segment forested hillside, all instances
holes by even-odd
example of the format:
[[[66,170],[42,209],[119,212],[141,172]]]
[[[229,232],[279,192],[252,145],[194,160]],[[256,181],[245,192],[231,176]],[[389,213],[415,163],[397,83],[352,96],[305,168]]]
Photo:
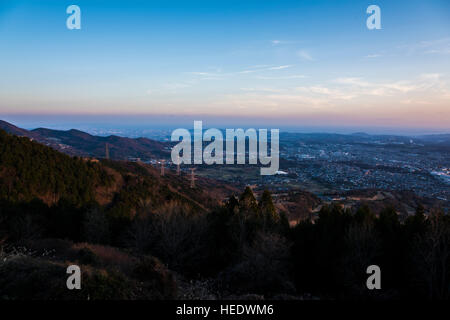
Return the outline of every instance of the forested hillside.
[[[61,198],[80,204],[95,200],[95,189],[99,186],[107,186],[112,184],[112,177],[98,164],[78,158],[73,158],[56,151],[51,148],[29,140],[28,138],[9,135],[0,129],[0,198],[12,201],[28,201],[34,198],[40,198],[48,203],[54,202]]]
[[[310,205],[304,198],[292,199],[298,204],[277,209],[268,190],[257,197],[249,186],[239,195],[230,195],[223,204],[214,195],[206,180],[200,179],[193,189],[186,178],[168,171],[163,177],[156,168],[138,163],[110,161],[94,162],[65,155],[23,137],[11,136],[0,130],[0,298],[7,299],[231,299],[237,298],[278,299],[396,299],[407,298],[449,299],[450,294],[450,218],[437,208],[426,213],[420,205],[413,216],[401,221],[394,207],[386,207],[376,216],[368,206],[361,206],[356,210],[345,209],[341,206],[323,206],[315,219],[305,219],[294,227],[290,227],[284,211]],[[65,269],[70,263],[80,266],[84,279],[81,291],[67,291]],[[382,271],[382,290],[366,290],[366,270],[369,265],[378,265]]]

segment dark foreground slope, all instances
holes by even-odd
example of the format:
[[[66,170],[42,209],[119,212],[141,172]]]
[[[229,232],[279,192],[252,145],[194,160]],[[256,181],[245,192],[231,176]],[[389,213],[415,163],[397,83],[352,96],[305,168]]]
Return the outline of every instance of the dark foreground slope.
[[[218,201],[200,188],[191,189],[185,177],[167,173],[165,177],[160,177],[159,172],[150,166],[134,163],[107,161],[99,162],[69,156],[24,137],[14,136],[0,130],[0,296],[4,299],[169,299],[178,296],[174,276],[161,262],[146,251],[137,249],[140,238],[133,231],[142,215],[157,214],[183,218],[205,214],[210,208],[218,205]],[[84,280],[83,291],[69,291],[66,287],[66,267],[71,264],[81,265]],[[187,247],[191,244],[185,241]]]
[[[155,168],[143,164],[112,161],[95,162],[68,156],[23,137],[12,136],[0,131],[0,299],[159,299],[198,298],[221,299],[239,298],[274,299],[299,299],[314,296],[324,299],[394,299],[409,298],[448,299],[450,295],[450,219],[438,210],[427,212],[418,206],[416,214],[401,222],[394,208],[385,208],[376,216],[367,205],[355,211],[344,210],[342,206],[322,206],[314,223],[307,219],[290,228],[285,214],[276,209],[269,191],[264,191],[258,199],[248,186],[239,197],[231,196],[223,205],[214,195],[211,181],[200,179],[194,188],[190,188],[188,177],[168,172],[162,177]],[[77,264],[82,270],[82,290],[71,291],[66,288],[66,267]],[[366,268],[374,264],[380,266],[382,273],[382,290],[368,290]]]

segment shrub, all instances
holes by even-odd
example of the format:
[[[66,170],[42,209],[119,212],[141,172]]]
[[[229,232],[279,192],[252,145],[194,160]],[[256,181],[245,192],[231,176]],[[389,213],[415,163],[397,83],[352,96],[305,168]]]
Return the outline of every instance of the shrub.
[[[270,294],[277,293],[293,293],[294,289],[293,285],[289,282],[289,269],[288,265],[289,251],[289,245],[286,239],[276,234],[269,234],[259,233],[251,246],[247,245],[244,247],[243,258],[235,265],[230,267],[219,275],[220,282],[220,286],[233,292]]]
[[[8,260],[0,265],[0,297],[3,299],[37,300],[64,299],[69,293],[66,287],[66,268],[62,265],[25,256],[17,256]]]
[[[174,276],[158,259],[148,256],[144,256],[136,266],[133,272],[133,276],[140,281],[143,282],[148,291],[146,297],[152,299],[174,299],[177,294],[177,288]]]

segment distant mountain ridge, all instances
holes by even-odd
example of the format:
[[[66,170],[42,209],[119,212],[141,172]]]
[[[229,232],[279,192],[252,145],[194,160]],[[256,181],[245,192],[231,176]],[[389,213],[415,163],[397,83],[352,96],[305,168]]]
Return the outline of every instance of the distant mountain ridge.
[[[25,136],[30,138],[34,138],[36,135],[32,132],[25,129],[20,128],[10,123],[3,120],[0,120],[0,129],[2,129],[8,133],[15,135],[21,136]]]
[[[429,135],[422,135],[415,137],[417,138],[424,141],[429,142],[448,144],[450,144],[450,134],[431,134]]]
[[[100,158],[106,158],[106,145],[108,145],[109,157],[114,160],[129,160],[132,158],[139,158],[144,161],[149,160],[166,159],[170,157],[170,151],[172,143],[158,141],[146,138],[130,138],[113,135],[107,136],[95,136],[79,130],[73,129],[65,131],[42,128],[27,130],[16,126],[6,121],[0,120],[0,128],[11,134],[27,137],[62,152],[72,156],[76,156]],[[410,145],[411,143],[418,144],[423,144],[433,148],[450,148],[450,134],[437,134],[414,136],[380,135],[373,135],[362,132],[350,134],[322,133],[301,133],[281,132],[280,137],[280,143],[290,143],[299,141],[313,143],[368,143],[401,144]]]
[[[100,158],[106,158],[106,145],[108,145],[109,157],[115,160],[127,160],[131,158],[154,159],[167,158],[169,154],[170,144],[157,141],[146,138],[129,138],[112,135],[107,137],[95,136],[79,130],[73,129],[65,131],[63,130],[56,130],[44,128],[39,128],[32,130],[23,129],[0,119],[0,128],[11,134],[27,137],[57,150],[73,156],[82,156]]]
[[[349,134],[325,133],[305,133],[283,132],[280,135],[280,142],[299,141],[314,143],[370,143],[379,142],[387,144],[396,144],[401,143],[406,144],[415,143],[450,147],[450,134],[436,134],[408,136],[398,135],[386,135],[378,134],[374,135],[360,132]]]

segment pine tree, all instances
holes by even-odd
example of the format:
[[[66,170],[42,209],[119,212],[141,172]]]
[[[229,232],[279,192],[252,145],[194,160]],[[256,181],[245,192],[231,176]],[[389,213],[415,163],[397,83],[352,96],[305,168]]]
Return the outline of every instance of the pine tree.
[[[249,186],[248,185],[242,194],[239,201],[240,212],[244,214],[246,216],[253,215],[257,215],[258,211],[258,205],[255,197],[253,192]]]
[[[266,229],[272,229],[279,223],[280,219],[280,217],[276,210],[276,209],[273,203],[272,197],[269,191],[265,190],[262,195],[261,199],[259,203],[259,208],[261,212],[262,216],[264,220],[264,225]]]

